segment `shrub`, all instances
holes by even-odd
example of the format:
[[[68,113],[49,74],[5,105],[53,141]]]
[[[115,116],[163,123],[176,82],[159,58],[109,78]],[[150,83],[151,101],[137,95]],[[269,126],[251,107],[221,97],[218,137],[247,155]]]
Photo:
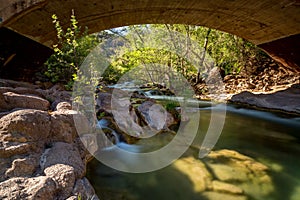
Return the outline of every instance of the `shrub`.
[[[77,72],[81,63],[89,53],[99,42],[96,35],[88,35],[88,30],[86,27],[84,31],[82,31],[80,26],[77,25],[78,23],[74,14],[73,11],[70,20],[70,25],[65,31],[60,24],[58,17],[54,14],[52,16],[54,27],[55,25],[56,35],[58,40],[57,44],[53,45],[54,52],[45,63],[45,65],[47,68],[45,75],[49,78],[51,82],[55,83],[59,82],[64,84],[67,89],[72,89],[72,86],[77,76]]]

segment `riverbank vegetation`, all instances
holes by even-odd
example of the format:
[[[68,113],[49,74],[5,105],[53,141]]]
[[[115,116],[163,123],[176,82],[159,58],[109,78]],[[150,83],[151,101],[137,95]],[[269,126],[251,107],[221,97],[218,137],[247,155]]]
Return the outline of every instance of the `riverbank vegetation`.
[[[146,31],[151,31],[155,29],[160,29],[167,33],[171,34],[175,31],[185,36],[187,42],[192,40],[205,50],[205,54],[199,60],[204,59],[205,55],[209,55],[214,60],[214,64],[218,69],[226,85],[226,89],[229,93],[233,91],[242,90],[246,90],[271,91],[273,86],[276,87],[278,82],[284,78],[285,82],[295,82],[293,72],[284,68],[275,62],[264,52],[259,48],[246,40],[224,32],[204,27],[178,24],[174,25],[164,24],[154,25],[137,25],[108,30],[89,35],[86,27],[84,31],[79,25],[73,12],[70,21],[70,26],[65,29],[60,25],[59,20],[56,15],[53,15],[53,23],[55,27],[57,35],[57,44],[53,45],[54,53],[45,64],[46,69],[45,74],[50,82],[56,83],[59,82],[64,84],[67,89],[71,89],[74,81],[77,77],[77,72],[81,64],[90,51],[104,40],[108,38],[114,39],[118,37],[133,43],[142,42],[141,37]],[[132,51],[127,48],[120,48],[119,55],[110,64],[102,76],[102,80],[109,84],[116,83],[124,74],[140,65],[145,65],[153,63],[158,63],[178,72],[184,76],[194,87],[196,93],[201,94],[205,94],[207,90],[203,76],[207,71],[196,70],[188,60],[183,57],[167,51],[147,48],[143,48]],[[192,50],[187,48],[186,55]],[[175,39],[171,45],[177,45]],[[152,71],[157,70],[153,67]]]

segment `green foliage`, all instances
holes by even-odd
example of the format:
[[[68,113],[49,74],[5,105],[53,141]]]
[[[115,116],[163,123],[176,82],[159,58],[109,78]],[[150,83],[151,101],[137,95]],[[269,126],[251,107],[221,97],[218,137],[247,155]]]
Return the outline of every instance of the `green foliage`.
[[[165,109],[169,112],[174,110],[178,107],[180,106],[179,102],[172,100],[168,100],[164,102],[164,105]]]
[[[88,31],[87,27],[84,32],[78,25],[75,15],[72,13],[70,21],[70,27],[64,30],[55,14],[52,16],[53,22],[56,32],[58,43],[53,46],[54,54],[46,61],[45,65],[47,68],[45,75],[54,83],[60,82],[66,85],[67,89],[71,89],[74,81],[77,77],[77,72],[81,63],[89,53],[91,49],[95,47],[99,42],[96,35],[88,35]]]
[[[209,30],[210,32],[208,38],[207,52],[211,58],[212,57],[215,62],[215,65],[219,67],[223,72],[224,70],[224,75],[231,74],[236,74],[240,73],[243,68],[252,63],[248,61],[254,58],[260,59],[266,56],[258,47],[244,39],[238,37],[234,35],[213,29],[208,28],[199,26],[185,25],[167,25],[172,30],[177,31],[187,35],[192,39],[198,42],[201,47],[203,47],[205,38]]]
[[[247,67],[253,67],[253,60],[262,59],[266,56],[260,49],[251,43],[239,37],[220,31],[204,27],[187,25],[167,25],[162,24],[158,25],[142,25],[130,26],[122,30],[122,37],[134,44],[138,47],[143,41],[141,39],[145,31],[151,31],[152,28],[156,28],[179,32],[186,36],[187,40],[191,39],[197,42],[201,48],[205,46],[205,39],[207,36],[208,42],[206,48],[207,54],[215,61],[215,65],[219,67],[222,75],[237,74]],[[152,75],[148,72],[154,71],[155,65],[149,65],[152,63],[159,63],[170,68],[160,73],[168,73],[171,68],[184,76],[188,80],[192,80],[195,76],[197,72],[195,69],[186,59],[174,54],[163,50],[145,49],[136,48],[137,50],[126,52],[126,48],[119,52],[118,56],[111,64],[104,74],[104,80],[110,83],[115,83],[127,72],[141,65],[147,65],[147,68],[144,68],[145,74]],[[201,73],[205,73],[205,68],[201,68]],[[175,39],[173,46],[178,45]],[[166,37],[163,35],[159,35],[156,37]],[[187,49],[187,53],[192,50]],[[143,73],[139,72],[139,76]],[[165,44],[160,45],[164,46]]]
[[[144,75],[144,80],[148,80],[150,75],[150,79],[154,80],[154,76],[158,74],[163,75],[167,75],[175,70],[181,73],[185,78],[189,79],[195,72],[195,68],[185,59],[181,58],[177,55],[171,52],[161,49],[156,49],[145,48],[141,49],[138,49],[134,51],[125,52],[125,53],[114,60],[105,72],[103,76],[105,81],[112,83],[116,83],[127,71],[133,70],[131,72],[134,76],[134,68],[139,67],[137,74],[141,80]],[[155,80],[161,80],[157,76]],[[156,67],[158,63],[161,66]],[[139,71],[143,68],[143,72]]]

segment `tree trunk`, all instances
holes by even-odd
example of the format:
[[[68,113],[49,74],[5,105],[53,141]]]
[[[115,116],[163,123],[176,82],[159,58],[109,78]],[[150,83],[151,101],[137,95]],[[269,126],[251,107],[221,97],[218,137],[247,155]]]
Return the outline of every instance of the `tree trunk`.
[[[208,38],[211,31],[210,27],[207,31],[206,36],[204,42],[203,51],[202,56],[200,61],[200,65],[197,72],[197,78],[196,83],[199,83],[200,81],[201,66],[204,66],[204,62],[206,54],[207,47],[208,43]]]

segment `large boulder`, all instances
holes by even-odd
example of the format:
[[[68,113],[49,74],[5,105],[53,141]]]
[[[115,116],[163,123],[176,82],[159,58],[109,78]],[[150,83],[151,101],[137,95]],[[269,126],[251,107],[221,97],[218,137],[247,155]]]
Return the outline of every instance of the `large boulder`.
[[[72,193],[76,178],[75,177],[75,171],[73,167],[69,165],[61,164],[55,164],[48,167],[44,170],[45,175],[48,177],[53,178],[51,179],[55,182],[56,188],[59,194],[59,199],[65,199],[72,195],[70,194]]]
[[[9,114],[5,116],[0,119],[0,139],[1,143],[0,150],[0,157],[5,158],[21,154],[37,153],[41,152],[47,139],[50,135],[50,123],[51,125],[50,117],[48,113],[44,111],[34,110],[26,109],[28,110],[20,110]]]
[[[40,176],[38,177],[29,178],[21,177],[12,178],[2,182],[0,182],[0,199],[4,199],[17,200],[21,199],[36,200],[55,199],[56,193],[56,187],[55,183],[50,177],[44,176]]]
[[[151,101],[144,101],[138,108],[138,110],[141,114],[144,120],[150,128],[155,130],[158,131],[163,130],[161,129],[166,129],[171,125],[175,123],[174,117],[162,106],[161,105]]]
[[[60,87],[56,86],[48,90],[42,90],[35,87],[26,88],[15,85],[19,87],[11,88],[0,88],[0,161],[1,165],[0,170],[0,199],[64,199],[84,197],[98,199],[92,187],[84,177],[85,173],[85,166],[87,159],[91,158],[77,134],[77,129],[83,137],[86,143],[96,139],[87,136],[92,136],[88,120],[77,112],[73,110],[69,102],[71,93],[63,91]],[[45,98],[52,102],[52,111],[50,111],[50,104]],[[74,124],[74,118],[81,123]],[[97,145],[93,150],[97,151]]]
[[[213,184],[213,189],[217,191],[227,191],[233,194],[239,194],[243,191],[248,194],[251,194],[254,198],[258,198],[263,196],[267,196],[272,193],[275,189],[271,178],[268,174],[268,167],[260,163],[249,157],[232,150],[223,149],[218,151],[213,151],[203,160],[208,168],[212,173],[216,180]],[[239,189],[229,185],[233,185],[239,187]]]
[[[38,96],[37,96],[30,94],[20,94],[8,91],[4,91],[7,89],[0,88],[0,111],[5,111],[10,110],[16,108],[30,109],[45,110],[43,111],[49,110],[50,106],[50,103],[46,100]]]
[[[283,112],[295,113],[300,114],[300,88],[299,84],[296,84],[289,88],[288,89],[269,94],[254,94],[250,92],[242,92],[238,94],[232,96],[231,100],[229,101],[236,103],[247,105],[254,107],[262,108],[272,110],[285,111]]]
[[[41,169],[45,171],[45,169],[51,166],[58,164],[62,164],[70,166],[74,168],[75,177],[77,178],[81,178],[84,176],[85,172],[85,165],[77,148],[74,144],[72,144],[61,142],[55,142],[57,143],[53,143],[52,147],[48,149],[47,148],[41,157],[40,164]]]

